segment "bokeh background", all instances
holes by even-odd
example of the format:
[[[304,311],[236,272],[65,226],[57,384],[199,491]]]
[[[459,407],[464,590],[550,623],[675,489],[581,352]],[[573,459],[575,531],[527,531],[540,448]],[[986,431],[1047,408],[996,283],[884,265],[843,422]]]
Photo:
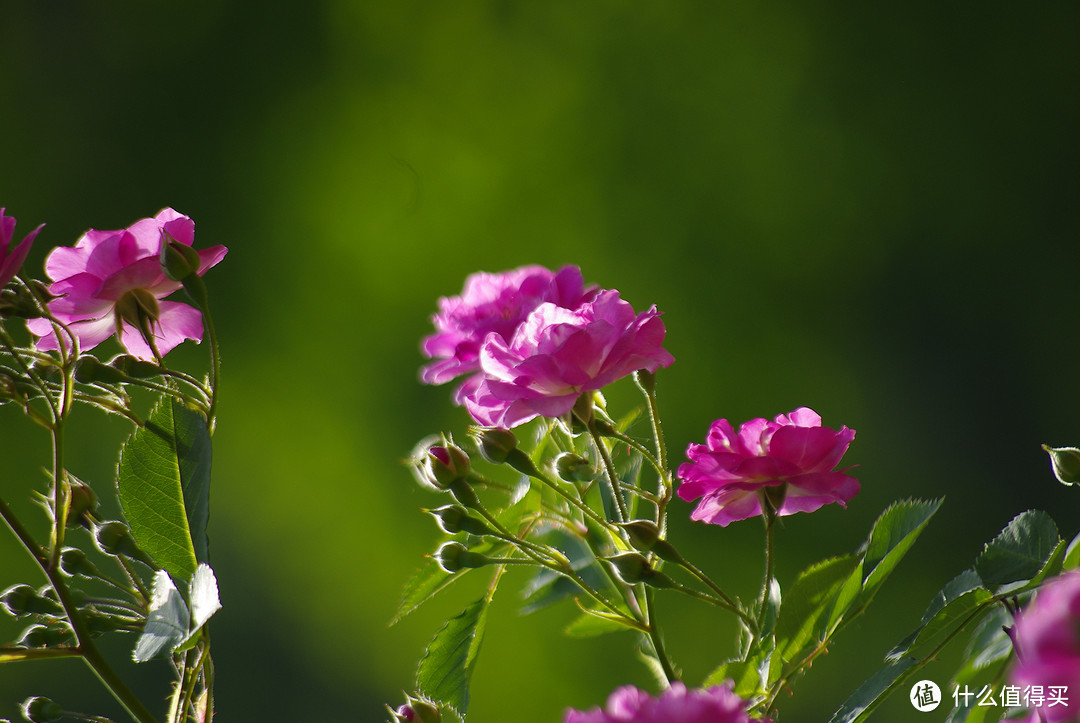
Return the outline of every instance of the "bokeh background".
[[[119,228],[170,205],[197,220],[197,245],[227,244],[230,256],[207,277],[225,354],[210,533],[224,607],[213,623],[221,720],[383,721],[382,702],[399,703],[427,640],[475,591],[451,590],[397,626],[389,627],[402,585],[438,536],[419,508],[438,502],[418,489],[400,463],[419,437],[442,430],[462,432],[468,419],[443,389],[418,384],[419,347],[438,297],[458,292],[467,273],[529,264],[580,264],[588,281],[619,290],[639,309],[654,303],[663,311],[675,365],[660,375],[661,405],[673,449],[701,439],[712,419],[771,416],[804,404],[859,433],[850,455],[864,490],[849,506],[788,519],[778,538],[782,582],[814,560],[854,549],[884,506],[898,498],[947,496],[942,510],[865,619],[842,634],[782,708],[784,721],[823,721],[916,622],[930,595],[965,566],[1013,515],[1032,506],[1048,509],[1070,538],[1080,525],[1080,497],[1054,482],[1040,444],[1080,443],[1077,316],[1080,6],[1072,4],[673,3],[373,2],[330,0],[271,4],[249,0],[167,3],[0,0],[0,200],[25,231],[47,221],[28,266],[37,272],[50,247],[71,244],[86,228]],[[616,685],[648,682],[627,635],[576,641],[558,633],[576,614],[569,603],[522,617],[512,576],[496,599],[473,685],[472,721],[555,722],[566,705],[598,705]],[[0,668],[0,717],[17,718],[16,703],[31,693],[123,718],[84,667],[63,661]],[[672,535],[707,569],[752,596],[760,560],[759,524],[707,528],[677,519]],[[0,409],[0,490],[30,516],[27,491],[45,486],[46,436],[13,409]],[[691,602],[663,599],[672,653],[694,683],[730,650],[729,628]],[[71,435],[71,470],[107,492],[125,425],[83,410]],[[0,586],[38,579],[10,536],[0,540]],[[136,669],[146,702],[165,709],[162,670]],[[205,349],[188,344],[175,362],[205,369]],[[902,699],[881,713],[881,720],[908,718]],[[124,666],[128,641],[110,652]],[[946,667],[925,670],[945,684]]]

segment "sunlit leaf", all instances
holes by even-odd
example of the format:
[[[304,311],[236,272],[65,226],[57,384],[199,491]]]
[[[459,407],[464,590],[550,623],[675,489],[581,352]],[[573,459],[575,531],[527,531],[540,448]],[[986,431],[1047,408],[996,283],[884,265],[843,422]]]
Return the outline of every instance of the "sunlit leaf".
[[[1036,510],[1029,510],[1018,515],[987,545],[975,564],[976,571],[987,585],[1002,585],[1035,577],[1056,547],[1059,539],[1056,525],[1047,513]]]
[[[417,677],[417,688],[425,697],[448,706],[464,719],[469,701],[469,685],[483,636],[488,605],[491,597],[486,596],[466,607],[464,611],[450,620],[436,635],[420,662]]]
[[[119,499],[136,543],[177,580],[190,580],[199,562],[206,562],[208,557],[206,530],[209,514],[209,493],[211,462],[211,444],[205,421],[201,415],[168,397],[163,397],[154,408],[144,427],[137,429],[123,446],[118,467],[117,483]]]

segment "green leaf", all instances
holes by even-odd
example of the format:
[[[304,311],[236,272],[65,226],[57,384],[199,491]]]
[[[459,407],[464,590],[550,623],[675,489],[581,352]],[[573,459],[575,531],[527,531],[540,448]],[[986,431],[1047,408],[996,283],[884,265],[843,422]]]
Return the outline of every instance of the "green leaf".
[[[422,566],[411,576],[404,589],[396,612],[389,625],[393,626],[436,594],[456,581],[463,573],[448,573],[432,558],[426,558]]]
[[[144,427],[137,429],[123,445],[118,466],[117,483],[119,499],[136,543],[176,579],[190,580],[199,562],[206,562],[208,557],[206,530],[209,514],[209,493],[211,462],[211,442],[205,422],[201,415],[166,396],[158,401]]]
[[[488,595],[467,606],[464,611],[450,620],[436,635],[420,662],[417,677],[417,689],[427,698],[450,707],[464,720],[469,700],[469,684],[483,637],[487,610],[490,600]]]
[[[988,591],[982,588],[977,588],[964,593],[947,604],[924,626],[907,652],[907,654],[917,658],[924,658],[934,654],[936,650],[963,629],[977,622],[991,610],[991,605],[994,601],[994,596]]]
[[[1058,543],[1059,538],[1057,528],[1050,516],[1041,511],[1029,510],[1018,515],[989,543],[976,561],[975,568],[982,580],[988,585],[1002,585],[1022,580],[1029,580],[1037,574],[1051,555]]]
[[[892,692],[901,687],[904,683],[921,665],[919,660],[909,657],[904,657],[888,664],[864,682],[841,706],[830,719],[828,723],[859,723],[867,719],[870,715]]]
[[[809,644],[823,642],[830,632],[830,617],[841,591],[845,588],[853,571],[857,569],[859,560],[851,555],[820,561],[801,573],[785,595],[776,627],[776,647],[785,662],[792,662]]]
[[[707,688],[716,685],[720,685],[730,679],[734,684],[734,692],[743,699],[749,700],[765,694],[765,690],[762,684],[760,670],[761,661],[756,659],[745,661],[732,661],[723,663],[710,674],[703,683],[703,687]]]
[[[872,528],[864,553],[863,568],[866,577],[856,603],[862,606],[867,605],[919,536],[932,516],[936,513],[942,502],[940,498],[932,501],[910,500],[895,503],[883,512]]]

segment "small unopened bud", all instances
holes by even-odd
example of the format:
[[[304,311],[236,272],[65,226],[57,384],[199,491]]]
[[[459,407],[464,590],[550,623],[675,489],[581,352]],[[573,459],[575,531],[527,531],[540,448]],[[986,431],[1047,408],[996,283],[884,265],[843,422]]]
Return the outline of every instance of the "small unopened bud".
[[[163,234],[160,261],[164,275],[172,281],[183,281],[193,274],[197,274],[201,264],[201,260],[197,251],[190,246],[180,243],[167,234]]]
[[[470,463],[468,455],[462,449],[451,443],[444,445],[436,445],[429,447],[422,462],[421,479],[436,490],[444,491],[450,488],[454,483],[465,479],[470,471]]]
[[[99,571],[82,550],[72,547],[66,547],[61,551],[60,562],[60,568],[63,573],[68,576],[73,576],[94,577],[98,576]]]
[[[133,356],[125,354],[122,354],[115,357],[108,362],[108,366],[116,370],[122,374],[133,379],[143,379],[161,376],[163,371],[159,366],[151,362],[139,359]]]
[[[649,552],[660,539],[660,533],[659,528],[653,521],[645,519],[639,519],[617,525],[626,531],[629,542],[638,550],[644,552]]]
[[[122,555],[133,559],[146,560],[145,554],[137,547],[128,527],[124,523],[117,521],[109,521],[98,524],[94,529],[94,541],[99,550],[106,554],[115,556]]]
[[[462,532],[480,536],[492,534],[493,530],[483,521],[469,515],[468,511],[463,506],[455,505],[446,505],[439,508],[426,511],[435,518],[441,529],[450,534],[454,534]]]
[[[96,512],[99,506],[99,502],[96,493],[85,483],[69,475],[70,491],[70,497],[67,523],[69,527],[81,525],[85,526],[89,521],[89,516]]]
[[[76,363],[75,376],[77,381],[84,384],[99,383],[114,384],[128,380],[126,376],[115,368],[102,363],[95,356],[87,354],[80,357]]]
[[[597,470],[587,459],[579,455],[571,453],[562,453],[555,460],[555,471],[561,479],[570,482],[589,482],[596,478]]]
[[[655,373],[642,369],[636,371],[634,376],[635,380],[642,390],[650,394],[655,393]]]
[[[1043,444],[1041,448],[1049,454],[1053,473],[1059,482],[1066,485],[1074,485],[1080,483],[1080,449],[1072,447],[1053,448]]]
[[[24,584],[17,584],[0,593],[0,605],[11,617],[21,617],[31,613],[30,608],[33,600],[37,598],[37,593],[31,586]]]
[[[65,625],[47,625],[36,624],[27,628],[14,644],[15,647],[26,648],[36,648],[55,647],[74,643],[74,636],[70,628]]]
[[[669,577],[653,569],[646,558],[638,552],[625,552],[605,559],[615,571],[619,578],[628,584],[642,583],[657,588],[664,588],[671,587],[674,583]]]
[[[20,707],[25,718],[32,723],[50,723],[61,720],[64,716],[64,711],[61,706],[49,699],[41,696],[36,696],[26,699],[20,706]]]
[[[393,718],[392,723],[402,723],[406,721],[413,723],[441,723],[442,719],[441,714],[436,706],[431,702],[425,699],[411,696],[406,696],[408,702],[394,710],[387,706]]]
[[[490,557],[469,551],[467,547],[460,542],[446,542],[436,551],[434,558],[446,572],[454,573],[464,569],[469,569],[482,567],[490,563]]]
[[[495,427],[474,428],[471,433],[483,457],[488,461],[494,464],[501,464],[506,462],[510,453],[517,449],[517,439],[513,432],[507,429]]]

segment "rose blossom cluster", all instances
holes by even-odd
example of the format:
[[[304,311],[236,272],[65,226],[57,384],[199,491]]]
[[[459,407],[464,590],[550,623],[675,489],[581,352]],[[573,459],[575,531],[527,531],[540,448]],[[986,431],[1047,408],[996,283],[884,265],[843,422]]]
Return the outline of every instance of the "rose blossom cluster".
[[[536,265],[497,274],[478,273],[467,278],[462,295],[440,300],[440,312],[432,318],[438,332],[426,338],[421,346],[426,356],[436,359],[422,370],[421,380],[437,385],[468,374],[455,394],[455,402],[465,406],[476,421],[486,426],[515,427],[540,416],[553,417],[568,413],[582,393],[599,389],[638,370],[653,372],[675,361],[662,345],[666,331],[655,306],[639,314],[615,291],[585,287],[580,269],[569,265],[556,273]]]
[[[734,693],[730,685],[716,686],[706,689],[688,690],[684,684],[676,681],[659,696],[655,698],[633,686],[621,687],[612,693],[604,710],[596,708],[589,711],[568,710],[564,718],[564,723],[748,723],[752,720],[746,710],[746,702]]]
[[[164,355],[186,339],[202,341],[203,327],[201,312],[185,303],[162,300],[182,287],[181,282],[168,278],[162,269],[163,245],[170,241],[191,248],[194,238],[194,221],[170,208],[165,208],[154,217],[140,220],[125,229],[112,231],[88,230],[72,248],[55,248],[46,259],[45,270],[52,283],[48,291],[57,297],[47,305],[52,316],[66,327],[58,340],[56,327],[48,318],[30,319],[27,327],[37,336],[36,347],[43,350],[57,350],[69,332],[76,337],[82,350],[92,349],[114,334],[130,354],[148,361]],[[197,251],[197,267],[191,270],[200,276],[224,258],[228,250],[221,245]]]
[[[737,432],[725,418],[711,424],[705,444],[690,444],[686,452],[690,461],[680,465],[677,475],[682,481],[677,494],[686,501],[701,500],[691,515],[692,519],[725,526],[731,522],[761,515],[765,503],[777,516],[813,511],[828,503],[846,504],[859,490],[859,482],[836,468],[855,436],[855,431],[844,426],[839,430],[821,426],[821,417],[810,408],[800,407],[789,414],[777,416],[772,422],[759,417],[742,424]]]
[[[1080,571],[1072,571],[1058,577],[1041,588],[1032,603],[1019,614],[1012,633],[1018,664],[1011,675],[1013,683],[1023,688],[1038,686],[1044,691],[1064,689],[1070,699],[1080,692]],[[1026,723],[1053,723],[1077,719],[1077,700],[1069,700],[1067,705],[1045,705],[1035,708]]]

